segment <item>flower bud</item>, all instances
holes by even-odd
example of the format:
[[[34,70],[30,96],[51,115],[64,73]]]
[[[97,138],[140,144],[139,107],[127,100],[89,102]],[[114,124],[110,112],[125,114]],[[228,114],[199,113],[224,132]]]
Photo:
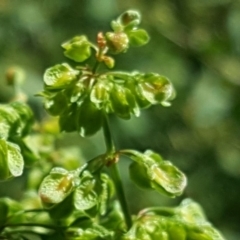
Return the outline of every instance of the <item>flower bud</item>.
[[[103,61],[107,67],[111,69],[112,68],[113,68],[115,64],[115,60],[111,57],[105,56],[103,57]]]
[[[112,54],[117,54],[122,52],[126,52],[129,46],[129,40],[127,35],[123,32],[115,32],[117,33],[112,32],[108,32],[107,34],[106,32],[107,45]]]

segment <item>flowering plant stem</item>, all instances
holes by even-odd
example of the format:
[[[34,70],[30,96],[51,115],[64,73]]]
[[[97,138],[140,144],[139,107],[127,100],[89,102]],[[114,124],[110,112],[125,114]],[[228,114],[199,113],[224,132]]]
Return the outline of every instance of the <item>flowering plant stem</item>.
[[[104,138],[107,150],[107,154],[105,155],[109,156],[110,163],[112,163],[110,166],[111,175],[116,189],[118,199],[120,203],[123,213],[127,229],[130,229],[132,225],[132,221],[127,202],[124,190],[123,185],[119,171],[117,164],[118,157],[116,153],[115,148],[108,121],[107,116],[105,116],[104,121],[103,128]]]

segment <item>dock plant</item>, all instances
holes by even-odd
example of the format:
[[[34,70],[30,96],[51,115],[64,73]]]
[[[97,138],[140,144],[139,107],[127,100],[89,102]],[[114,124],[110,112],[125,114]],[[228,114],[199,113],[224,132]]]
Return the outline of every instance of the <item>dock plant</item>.
[[[109,116],[114,115],[124,120],[130,119],[134,116],[141,117],[141,112],[154,105],[161,107],[169,107],[176,95],[173,84],[168,78],[158,73],[136,71],[128,72],[115,70],[116,56],[131,51],[131,48],[143,46],[149,42],[150,38],[146,30],[141,27],[141,16],[139,12],[134,10],[128,10],[111,23],[111,29],[107,32],[98,32],[93,42],[85,35],[76,36],[64,42],[61,46],[67,61],[47,68],[43,76],[44,89],[36,95],[41,97],[46,112],[54,118],[36,123],[33,113],[26,101],[18,99],[7,104],[0,104],[0,177],[2,181],[11,180],[23,174],[27,180],[26,189],[21,199],[15,200],[8,197],[0,197],[0,239],[19,239],[98,240],[102,239],[117,240],[224,240],[223,236],[208,221],[200,205],[190,198],[184,199],[179,206],[173,207],[156,206],[143,209],[137,213],[130,211],[128,206],[131,198],[125,196],[125,191],[119,168],[119,163],[123,158],[128,158],[130,162],[129,167],[125,170],[136,186],[147,191],[152,190],[170,198],[179,197],[183,192],[187,183],[187,179],[184,173],[170,161],[165,159],[161,154],[149,149],[143,152],[133,149],[118,149],[111,133],[111,120]],[[79,155],[69,148],[60,149],[56,147],[56,139],[62,134],[66,134],[77,133],[84,138],[91,136],[99,132],[103,135],[105,146],[101,154],[85,161],[78,159]],[[9,80],[9,84],[17,84],[13,75]],[[52,119],[57,119],[60,134],[56,132],[56,124]]]

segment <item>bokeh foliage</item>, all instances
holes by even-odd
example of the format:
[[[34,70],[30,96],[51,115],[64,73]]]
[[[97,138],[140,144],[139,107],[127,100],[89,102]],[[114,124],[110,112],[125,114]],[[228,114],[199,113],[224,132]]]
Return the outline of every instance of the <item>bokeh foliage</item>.
[[[168,77],[174,84],[178,95],[170,108],[163,108],[153,107],[142,113],[141,117],[126,121],[112,118],[112,127],[115,138],[120,148],[134,148],[144,151],[147,147],[161,153],[166,159],[171,159],[188,176],[188,186],[184,197],[190,197],[201,203],[211,221],[225,234],[227,239],[239,239],[240,208],[238,199],[240,180],[240,99],[239,95],[240,85],[240,3],[236,0],[184,0],[180,1],[172,0],[141,0],[135,1],[105,0],[97,1],[93,0],[71,1],[62,1],[0,0],[0,96],[1,102],[5,102],[12,98],[14,93],[10,87],[6,87],[4,74],[7,68],[15,65],[24,69],[26,78],[24,89],[29,96],[29,101],[39,119],[44,119],[45,113],[42,108],[41,100],[32,96],[42,89],[42,76],[45,69],[64,59],[59,46],[74,35],[84,34],[95,40],[96,32],[100,29],[106,32],[109,21],[125,10],[131,8],[137,9],[143,14],[143,24],[152,38],[148,45],[140,49],[133,49],[124,55],[117,57],[117,69],[122,70],[137,70],[149,72],[157,72]],[[73,135],[58,142],[61,147],[76,142],[86,149],[83,154],[88,158],[103,147],[99,136],[85,140]],[[131,210],[135,212],[144,206],[149,204],[156,205],[160,202],[171,205],[182,199],[170,200],[139,191],[134,194],[139,203],[132,202]],[[20,197],[22,182],[8,184],[18,188],[16,198]],[[1,195],[14,194],[1,188]],[[129,195],[134,193],[130,183],[126,182],[129,186]]]

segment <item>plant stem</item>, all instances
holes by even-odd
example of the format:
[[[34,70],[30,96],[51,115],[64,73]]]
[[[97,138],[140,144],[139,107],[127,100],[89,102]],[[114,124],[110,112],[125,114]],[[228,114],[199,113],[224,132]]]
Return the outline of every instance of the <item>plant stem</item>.
[[[112,136],[110,130],[108,121],[107,116],[104,117],[103,128],[104,138],[106,146],[107,150],[106,148],[107,154],[111,155],[110,154],[115,152],[115,148]]]
[[[95,73],[96,73],[97,70],[100,64],[100,62],[98,61],[96,61],[94,66],[93,67],[92,72]]]
[[[116,190],[118,199],[120,203],[124,216],[127,229],[130,229],[132,225],[132,221],[128,206],[126,199],[124,190],[118,167],[116,163],[115,163],[111,165],[110,169],[113,181],[115,185]],[[105,116],[104,120],[103,129],[104,135],[107,151],[107,155],[112,156],[110,155],[114,155],[115,151],[115,148],[113,140],[111,134],[109,126],[107,117]]]
[[[126,225],[128,230],[130,229],[132,225],[132,221],[128,206],[126,199],[125,194],[122,183],[117,164],[116,163],[112,165],[110,169],[111,171],[112,178],[114,182],[117,194],[118,199],[120,203],[124,216]]]

